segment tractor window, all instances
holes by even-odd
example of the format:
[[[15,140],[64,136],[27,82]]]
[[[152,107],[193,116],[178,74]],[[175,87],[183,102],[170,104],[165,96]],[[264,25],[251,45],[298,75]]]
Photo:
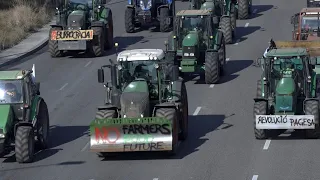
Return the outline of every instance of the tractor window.
[[[70,0],[69,3],[69,9],[72,10],[81,10],[85,11],[88,6],[89,5],[87,0]]]
[[[302,16],[301,24],[301,28],[308,31],[310,30],[314,30],[318,29],[318,17],[308,17],[304,16],[303,18]]]
[[[20,80],[15,80],[11,81],[7,80],[1,80],[0,83],[0,104],[8,104],[19,103],[23,103],[23,92],[22,88],[23,82]]]
[[[144,78],[151,81],[157,81],[157,71],[155,67],[156,61],[126,61],[124,62],[123,63],[123,68],[122,73],[123,71],[124,80],[127,81],[131,79],[140,78]]]
[[[204,19],[199,16],[195,16],[193,17],[186,17],[182,19],[182,27],[183,31],[190,32],[188,31],[193,31],[197,30],[202,29],[205,27],[205,21],[202,20]]]

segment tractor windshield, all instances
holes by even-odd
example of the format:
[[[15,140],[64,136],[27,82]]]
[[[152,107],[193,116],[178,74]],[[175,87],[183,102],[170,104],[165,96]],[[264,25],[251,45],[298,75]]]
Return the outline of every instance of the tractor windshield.
[[[181,29],[186,32],[193,31],[201,29],[204,29],[205,23],[205,21],[203,21],[203,17],[199,16],[191,16],[189,17],[184,17],[182,20]]]
[[[69,9],[72,10],[81,10],[85,11],[87,7],[88,8],[90,4],[90,2],[89,4],[87,0],[69,0]]]
[[[305,31],[310,31],[319,29],[318,28],[318,17],[316,16],[313,17],[309,16],[304,16],[303,18],[302,16],[301,25],[301,29]]]
[[[157,61],[143,61],[139,60],[137,61],[125,61],[122,63],[123,67],[123,75],[124,81],[129,81],[137,78],[141,78],[145,79],[149,81],[157,81],[157,69],[156,71],[155,65]]]
[[[23,103],[23,102],[22,93],[23,95],[22,86],[22,81],[20,80],[1,80],[0,83],[0,104],[8,104],[19,103]]]

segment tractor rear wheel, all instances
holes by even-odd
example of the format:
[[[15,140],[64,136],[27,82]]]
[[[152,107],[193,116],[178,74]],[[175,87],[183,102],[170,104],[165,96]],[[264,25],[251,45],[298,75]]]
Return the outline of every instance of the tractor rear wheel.
[[[231,18],[232,32],[232,36],[235,37],[236,37],[236,33],[237,21],[237,7],[236,9],[235,4],[231,4],[231,12],[230,16]]]
[[[172,121],[172,149],[169,153],[170,155],[174,155],[177,153],[178,147],[178,142],[179,134],[178,136],[179,130],[178,125],[177,114],[176,109],[172,108],[158,108],[156,111],[155,117],[165,118],[166,119]]]
[[[219,27],[223,33],[223,36],[224,34],[226,44],[231,44],[233,42],[232,31],[232,27],[231,18],[229,17],[222,17],[220,22]]]
[[[249,0],[238,0],[238,19],[247,19],[249,16]]]
[[[49,144],[49,115],[47,105],[44,101],[41,101],[39,111],[37,125],[37,139],[38,141],[36,142],[38,146],[42,149],[44,149],[48,148]]]
[[[220,64],[220,75],[223,75],[225,71],[226,63],[226,50],[224,37],[223,36],[221,45],[218,51]]]
[[[319,102],[314,100],[310,100],[305,102],[305,115],[314,115],[314,118],[315,122],[319,122]],[[320,131],[319,124],[315,124],[315,129],[305,130],[306,134],[306,138],[314,139],[318,139],[320,134]]]
[[[125,29],[127,33],[133,33],[135,29],[135,12],[133,8],[126,8],[125,13]]]
[[[257,102],[255,102],[254,105],[253,120],[254,118],[254,130],[255,138],[258,139],[267,139],[268,137],[268,130],[262,129],[256,129],[256,124],[255,117],[256,119],[255,115],[266,115],[267,113],[267,102],[261,101]]]
[[[63,51],[59,50],[58,47],[58,41],[56,40],[51,40],[51,36],[53,31],[57,30],[61,30],[61,28],[55,27],[51,28],[50,30],[49,39],[50,37],[48,44],[48,49],[50,50],[48,50],[51,56],[51,57],[55,58],[56,57],[61,57],[63,53]]]
[[[205,83],[208,84],[213,84],[218,82],[220,78],[220,68],[221,64],[220,64],[218,52],[206,52],[205,57]]]
[[[160,8],[160,19],[159,17],[160,23],[160,31],[163,32],[168,32],[170,29],[170,23],[167,23],[167,19],[169,18],[169,9],[167,8]]]
[[[34,153],[34,137],[33,128],[30,126],[19,126],[16,131],[15,140],[15,153],[16,161],[20,163],[29,163],[33,161]]]
[[[95,57],[98,57],[103,55],[104,51],[104,44],[105,46],[104,41],[105,43],[104,39],[103,28],[101,27],[94,27],[92,28],[94,32],[94,39],[92,41],[92,52]]]
[[[118,117],[117,112],[114,110],[107,109],[105,110],[100,110],[96,112],[96,114],[95,118],[97,119],[101,119],[116,118]],[[112,154],[105,152],[99,152],[97,153],[98,157],[102,157],[104,158]]]
[[[185,84],[186,83],[182,82],[181,87],[181,110],[182,110],[180,118],[180,123],[179,123],[181,131],[180,130],[179,136],[179,140],[186,140],[188,135],[188,102],[188,98]]]

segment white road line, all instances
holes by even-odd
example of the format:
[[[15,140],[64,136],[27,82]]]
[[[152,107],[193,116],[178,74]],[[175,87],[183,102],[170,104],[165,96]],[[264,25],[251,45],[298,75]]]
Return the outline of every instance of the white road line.
[[[252,180],[258,180],[258,175],[253,175]]]
[[[90,144],[90,142],[86,142],[88,143],[81,149],[81,152],[85,151],[88,147]]]
[[[61,91],[62,90],[69,84],[67,83],[65,83],[59,90]]]
[[[93,61],[89,61],[84,67],[85,67],[89,66],[92,62]]]
[[[257,11],[257,9],[255,9],[254,8],[253,13],[256,13]]]
[[[271,141],[272,140],[266,140],[265,144],[264,145],[263,150],[267,150],[269,148]]]
[[[249,23],[247,23],[246,22],[245,27],[248,27],[249,25]]]
[[[153,180],[159,180],[159,178],[153,178]]]
[[[238,39],[234,45],[238,45],[240,41],[240,39]]]
[[[199,107],[201,106],[197,107],[193,114],[194,116],[198,115],[199,111],[200,113],[201,107]]]
[[[212,84],[208,87],[213,88],[214,86],[214,84]]]
[[[231,58],[226,58],[226,61],[229,61],[230,59]]]

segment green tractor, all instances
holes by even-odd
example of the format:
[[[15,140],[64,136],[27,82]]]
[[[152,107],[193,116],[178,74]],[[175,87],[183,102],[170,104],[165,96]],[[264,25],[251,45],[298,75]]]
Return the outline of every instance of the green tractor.
[[[56,11],[56,25],[51,25],[51,28],[49,36],[49,52],[52,57],[61,57],[65,51],[68,51],[76,53],[81,52],[89,52],[95,56],[103,56],[104,51],[113,47],[113,25],[112,12],[110,8],[106,7],[106,0],[58,0]]]
[[[176,57],[175,64],[179,65],[180,75],[185,76],[187,75],[184,73],[197,73],[204,74],[205,82],[208,84],[213,84],[218,82],[222,74],[223,74],[226,63],[226,54],[225,37],[222,31],[218,28],[218,24],[213,21],[213,16],[209,10],[183,10],[178,12],[175,18],[174,31],[169,35],[167,44],[166,45],[167,51],[176,53]]]
[[[40,97],[40,83],[35,82],[35,69],[33,66],[33,70],[0,71],[0,112],[1,116],[0,125],[0,153],[4,155],[10,152],[14,146],[16,161],[20,163],[29,163],[33,161],[36,146],[39,150],[48,148],[49,142],[49,115],[47,105],[43,98]]]
[[[99,156],[104,157],[113,152],[161,151],[166,151],[173,156],[177,151],[179,140],[186,140],[188,133],[188,103],[186,87],[183,81],[179,80],[178,75],[178,68],[172,64],[175,55],[170,53],[165,54],[164,50],[158,49],[136,49],[123,51],[117,55],[117,65],[110,60],[111,65],[102,66],[98,71],[98,79],[99,83],[105,83],[106,93],[105,105],[98,108],[95,119],[90,125],[90,150],[97,152]],[[106,84],[104,78],[104,67],[110,68],[111,76],[111,81]]]
[[[266,53],[265,58],[259,59],[263,71],[262,76],[257,83],[257,92],[254,105],[254,131],[256,139],[265,139],[282,133],[287,130],[297,130],[303,132],[307,138],[319,138],[320,129],[319,128],[319,121],[320,75],[320,58],[314,55],[319,55],[320,42],[314,41],[275,41],[277,49],[273,49]]]

